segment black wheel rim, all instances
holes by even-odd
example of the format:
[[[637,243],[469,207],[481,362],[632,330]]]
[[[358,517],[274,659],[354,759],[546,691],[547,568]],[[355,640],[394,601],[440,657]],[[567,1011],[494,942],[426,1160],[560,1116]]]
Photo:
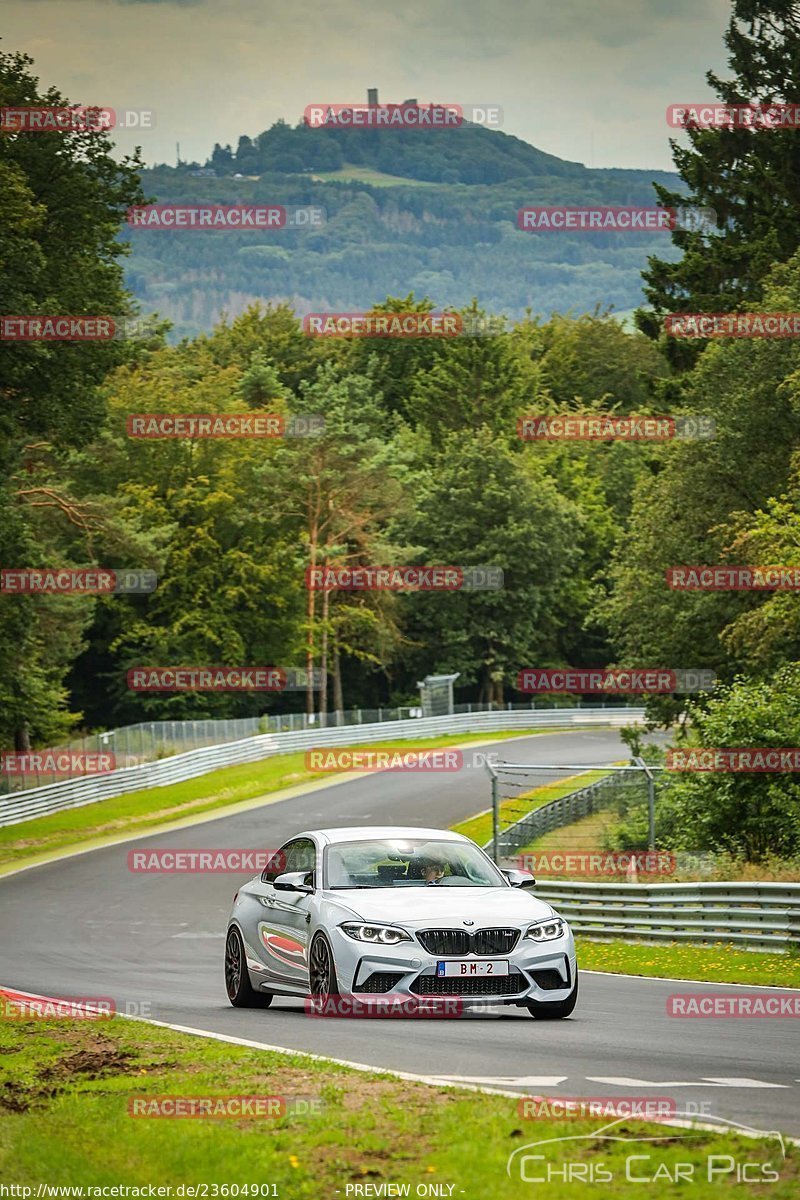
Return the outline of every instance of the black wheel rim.
[[[318,938],[313,945],[311,954],[310,975],[311,994],[316,997],[326,997],[330,994],[331,986],[331,957],[326,943],[322,938]]]
[[[235,997],[238,993],[241,981],[242,967],[242,955],[239,937],[235,930],[231,930],[227,938],[225,959],[225,979],[228,996]]]

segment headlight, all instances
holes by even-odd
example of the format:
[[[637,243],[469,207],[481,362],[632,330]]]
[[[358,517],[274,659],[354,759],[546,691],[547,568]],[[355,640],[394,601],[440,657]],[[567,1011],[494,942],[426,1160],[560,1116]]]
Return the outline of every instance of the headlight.
[[[538,942],[544,942],[561,938],[565,934],[566,926],[565,922],[560,919],[550,919],[552,920],[538,923],[529,927],[525,935],[525,937]]]
[[[355,940],[375,944],[394,945],[404,941],[412,941],[410,935],[405,931],[397,927],[356,923],[345,923],[340,926],[343,932]]]

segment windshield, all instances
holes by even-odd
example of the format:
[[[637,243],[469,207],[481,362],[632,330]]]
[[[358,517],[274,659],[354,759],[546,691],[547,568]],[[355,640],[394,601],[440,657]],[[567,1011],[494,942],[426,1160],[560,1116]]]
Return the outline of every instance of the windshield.
[[[325,850],[325,876],[328,889],[398,888],[438,886],[453,887],[493,887],[506,885],[506,879],[476,847],[468,843],[444,840],[419,839],[367,840],[335,844]]]

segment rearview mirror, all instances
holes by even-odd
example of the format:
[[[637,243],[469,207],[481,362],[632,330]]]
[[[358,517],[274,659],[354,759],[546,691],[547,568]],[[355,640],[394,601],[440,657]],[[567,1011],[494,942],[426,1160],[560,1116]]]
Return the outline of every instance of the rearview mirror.
[[[312,885],[307,881],[311,876],[311,872],[297,871],[282,874],[276,877],[273,883],[275,890],[305,893],[313,893],[314,889]]]
[[[528,870],[508,869],[501,871],[505,876],[512,887],[526,888],[535,886],[535,878]]]

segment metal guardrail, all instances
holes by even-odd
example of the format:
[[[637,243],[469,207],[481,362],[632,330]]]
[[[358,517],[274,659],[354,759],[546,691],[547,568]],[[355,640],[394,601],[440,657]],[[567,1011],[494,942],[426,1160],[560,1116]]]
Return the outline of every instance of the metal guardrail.
[[[291,733],[326,728],[401,721],[424,716],[422,708],[418,705],[394,708],[380,707],[329,711],[324,719],[318,713],[309,715],[305,712],[269,713],[259,717],[215,719],[153,720],[93,733],[83,733],[44,751],[34,751],[31,756],[35,761],[37,754],[52,759],[58,756],[104,754],[115,757],[115,768],[132,767],[201,748],[221,745],[261,734]],[[560,709],[586,707],[590,709],[614,707],[618,710],[628,705],[624,698],[603,695],[600,703],[584,705],[582,696],[569,704],[551,704],[553,698],[546,695],[523,702],[456,704],[451,711],[455,714],[463,714]],[[79,764],[61,774],[54,768],[49,770],[43,765],[0,772],[0,795],[36,789],[71,778],[81,778],[90,773]]]
[[[669,941],[700,944],[723,942],[749,949],[785,952],[800,948],[800,883],[724,882],[637,884],[550,880],[538,882],[535,895],[553,905],[578,934],[601,940],[627,938],[643,941]],[[611,768],[609,776],[536,808],[499,833],[499,857],[505,859],[543,835],[577,821],[612,802],[618,793],[620,768]],[[486,764],[492,774],[505,768],[522,769],[519,764]],[[494,848],[494,838],[482,847],[489,853]]]
[[[181,782],[227,766],[256,761],[297,750],[410,738],[417,739],[446,734],[490,733],[494,731],[621,725],[644,719],[644,708],[582,708],[486,712],[393,721],[388,729],[387,722],[284,733],[252,736],[239,741],[193,750],[164,759],[114,771],[65,781],[0,797],[0,826],[15,824],[67,809],[94,803],[130,792]]]
[[[549,881],[536,887],[536,895],[551,904],[570,924],[576,933],[599,939],[632,937],[645,941],[671,941],[703,944],[725,942],[755,950],[790,951],[800,947],[800,883],[714,883],[621,884]]]

